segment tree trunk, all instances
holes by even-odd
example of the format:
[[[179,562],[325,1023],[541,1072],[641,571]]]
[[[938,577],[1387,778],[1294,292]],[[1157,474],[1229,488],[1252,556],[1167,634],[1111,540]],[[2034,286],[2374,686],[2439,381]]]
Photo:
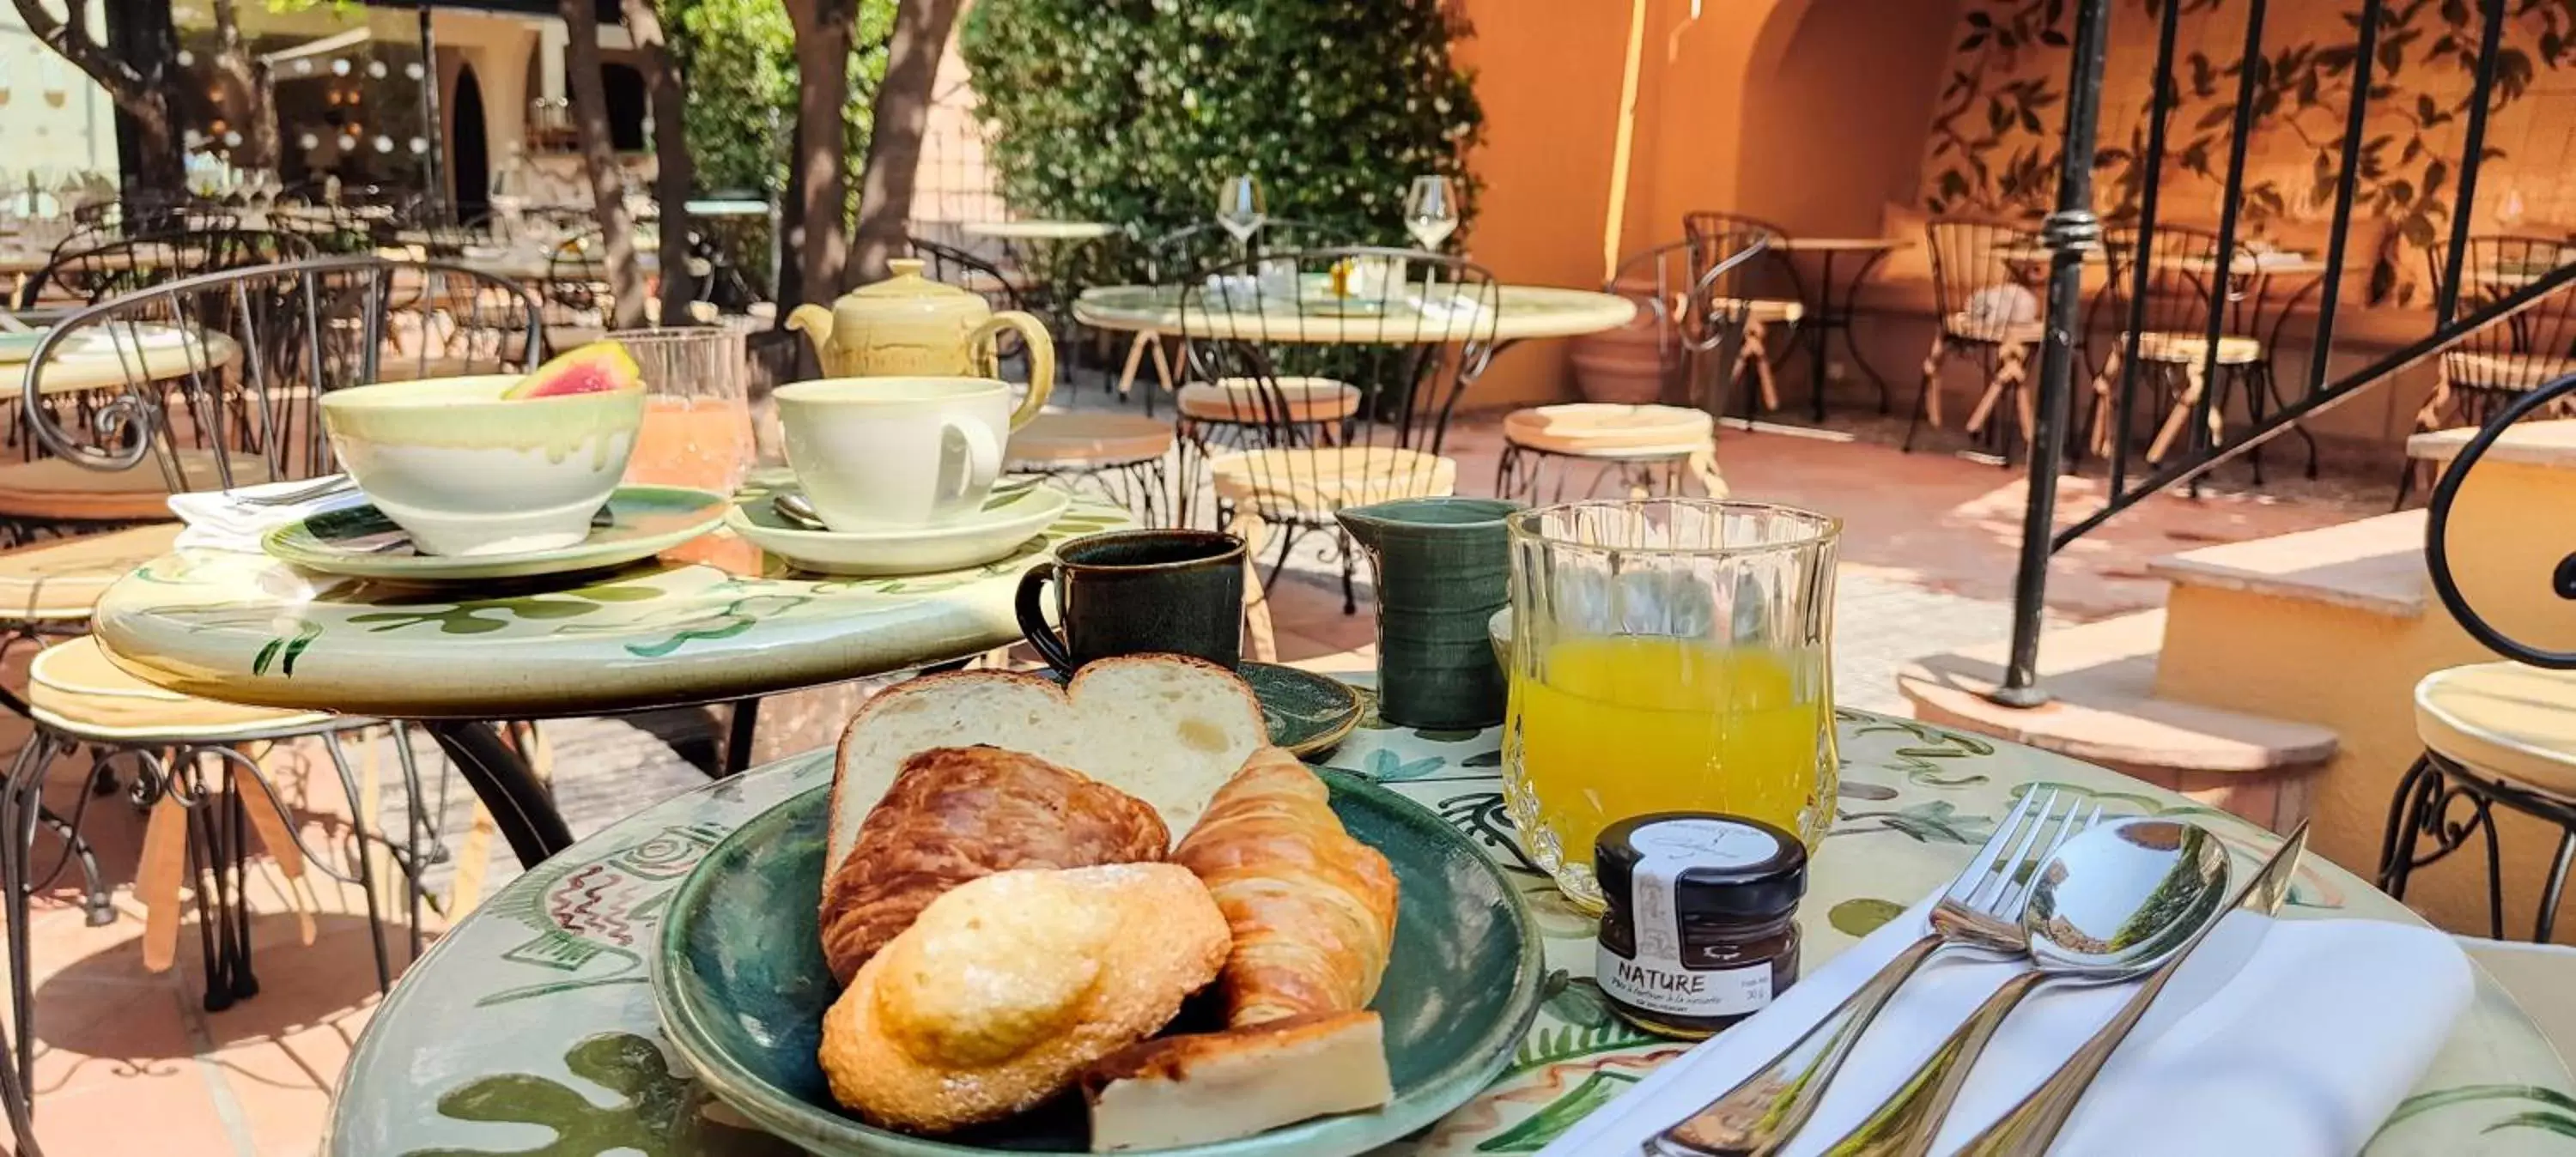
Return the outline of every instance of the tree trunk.
[[[170,78],[164,73],[171,50],[166,40],[136,59],[149,58],[147,71],[120,57],[90,35],[89,0],[64,0],[64,15],[56,17],[43,0],[11,0],[27,31],[94,80],[134,125],[140,150],[136,171],[126,174],[128,182],[144,188],[175,191],[184,188],[185,169],[167,96]],[[132,23],[121,24],[131,33]]]
[[[837,295],[846,247],[847,179],[843,124],[849,93],[848,63],[851,44],[854,0],[788,0],[787,9],[796,34],[795,52],[800,74],[797,153],[792,165],[800,184],[799,300],[826,303]]]
[[[900,0],[892,29],[886,72],[875,96],[872,133],[863,169],[863,185],[853,250],[846,274],[854,284],[886,277],[886,261],[905,247],[920,156],[941,58],[962,5],[962,0]]]
[[[698,279],[687,246],[690,226],[686,205],[695,182],[693,158],[688,150],[683,110],[686,99],[686,81],[676,57],[670,50],[656,0],[622,0],[625,22],[643,62],[652,107],[657,168],[655,190],[663,236],[660,321],[665,325],[687,325]]]
[[[645,294],[644,281],[635,259],[633,228],[625,209],[623,182],[610,141],[594,0],[562,0],[558,8],[567,26],[569,49],[567,69],[573,118],[588,180],[592,186],[595,217],[601,226],[606,269],[614,306],[608,324],[611,329],[633,328],[643,322]]]
[[[247,171],[277,171],[280,159],[280,145],[276,120],[273,113],[266,67],[254,60],[240,32],[234,0],[213,0],[212,9],[216,46],[214,62],[220,106],[242,138],[239,144],[230,147],[232,164]]]

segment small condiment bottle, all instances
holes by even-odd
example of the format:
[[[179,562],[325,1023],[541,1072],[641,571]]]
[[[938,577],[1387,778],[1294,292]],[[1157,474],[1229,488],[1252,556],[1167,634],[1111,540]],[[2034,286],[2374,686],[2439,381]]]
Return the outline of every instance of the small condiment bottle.
[[[1793,917],[1806,885],[1807,855],[1797,837],[1758,820],[1714,813],[1666,812],[1624,819],[1603,830],[1595,844],[1595,873],[1608,904],[1599,929],[1595,979],[1620,1016],[1651,1032],[1684,1039],[1703,1039],[1759,1011],[1794,983],[1798,975],[1799,932]]]

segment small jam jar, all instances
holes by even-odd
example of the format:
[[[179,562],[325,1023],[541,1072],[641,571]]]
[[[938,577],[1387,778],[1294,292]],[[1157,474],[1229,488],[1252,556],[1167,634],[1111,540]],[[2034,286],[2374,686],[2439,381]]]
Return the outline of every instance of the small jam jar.
[[[1794,835],[1758,820],[1714,813],[1666,812],[1629,818],[1604,829],[1595,843],[1595,873],[1608,905],[1599,930],[1595,977],[1619,1015],[1650,1032],[1685,1039],[1704,1039],[1759,1011],[1794,983],[1798,975],[1799,932],[1793,917],[1806,885],[1807,855]]]

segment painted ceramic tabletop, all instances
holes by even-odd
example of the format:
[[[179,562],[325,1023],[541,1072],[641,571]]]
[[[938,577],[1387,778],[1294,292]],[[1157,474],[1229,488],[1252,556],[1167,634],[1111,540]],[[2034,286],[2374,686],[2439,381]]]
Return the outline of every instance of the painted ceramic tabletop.
[[[881,578],[837,578],[802,574],[722,531],[629,567],[587,574],[435,585],[401,584],[317,574],[265,556],[188,549],[152,560],[111,586],[97,604],[94,629],[119,661],[143,678],[177,691],[242,703],[415,719],[561,716],[735,699],[883,673],[979,653],[1020,638],[1011,603],[1019,575],[1066,539],[1132,523],[1124,509],[1080,500],[1010,558],[953,573]]]
[[[831,753],[822,750],[649,807],[511,883],[435,945],[376,1012],[343,1078],[328,1151],[349,1157],[639,1153],[649,1157],[785,1157],[794,1150],[755,1131],[676,1068],[660,1036],[646,968],[671,891],[720,836],[780,801],[829,779]],[[1511,1065],[1493,1086],[1425,1132],[1380,1151],[1386,1157],[1439,1157],[1534,1152],[1684,1046],[1640,1034],[1612,1016],[1591,978],[1592,928],[1515,849],[1497,779],[1499,731],[1429,732],[1391,728],[1371,713],[1326,763],[1382,782],[1454,824],[1504,866],[1528,900],[1546,940],[1545,1007]],[[2270,849],[2274,838],[2244,822],[2088,764],[1904,721],[1847,711],[1841,718],[1844,771],[1837,821],[1815,859],[1809,895],[1799,913],[1808,969],[1819,965],[1955,874],[2020,792],[2044,782],[2089,792],[2121,810],[2189,815],[2218,829],[2249,854]],[[2426,1078],[2367,1150],[2376,1157],[2561,1152],[2576,1123],[2567,1072],[2546,1040],[2502,991],[2482,978],[2478,996]],[[2293,919],[2351,915],[2412,922],[2414,916],[2348,874],[2311,856],[2284,911]]]
[[[1461,314],[1452,321],[1459,337],[1483,337],[1490,327],[1493,340],[1504,341],[1573,336],[1619,328],[1635,318],[1635,302],[1614,294],[1549,286],[1501,285],[1495,288],[1498,316],[1489,322]],[[1370,342],[1384,340],[1429,342],[1443,340],[1440,327],[1409,315],[1388,315],[1385,325],[1334,312],[1301,317],[1273,310],[1265,313],[1225,313],[1192,322],[1192,330],[1204,334],[1223,334],[1225,318],[1240,318],[1241,336],[1259,336],[1277,340]],[[1105,329],[1178,335],[1182,329],[1180,291],[1166,286],[1107,286],[1084,291],[1074,306],[1075,317],[1085,324]]]

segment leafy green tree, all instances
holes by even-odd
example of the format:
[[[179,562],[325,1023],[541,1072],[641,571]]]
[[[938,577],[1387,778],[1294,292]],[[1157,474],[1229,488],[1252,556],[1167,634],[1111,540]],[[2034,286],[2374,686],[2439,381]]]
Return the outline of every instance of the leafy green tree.
[[[1437,0],[1384,0],[1368,4],[1249,0],[980,0],[967,16],[961,46],[993,138],[990,150],[1008,201],[1022,212],[1129,224],[1150,233],[1206,221],[1219,181],[1246,172],[1261,181],[1271,216],[1316,223],[1353,242],[1402,243],[1401,201],[1412,178],[1429,173],[1453,177],[1471,214],[1475,195],[1466,155],[1481,134],[1482,116],[1469,75],[1451,60],[1450,43],[1468,32]]]

